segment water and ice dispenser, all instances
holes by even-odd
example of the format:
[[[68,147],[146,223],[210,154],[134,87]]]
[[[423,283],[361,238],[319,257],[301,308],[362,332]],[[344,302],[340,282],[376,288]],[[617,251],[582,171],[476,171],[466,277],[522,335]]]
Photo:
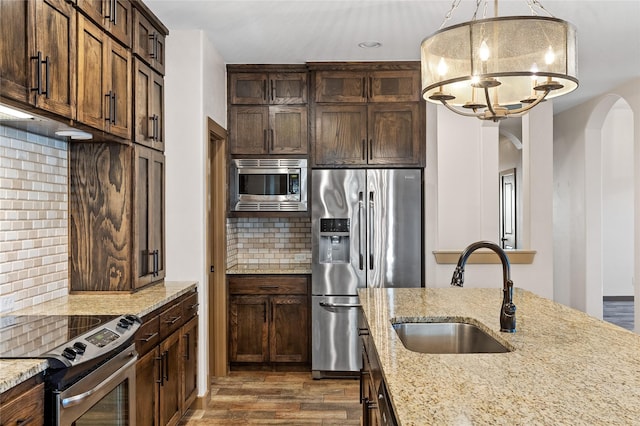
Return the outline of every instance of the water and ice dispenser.
[[[336,218],[326,219],[320,218],[319,258],[319,262],[333,264],[346,263],[350,263],[350,219],[346,218]]]

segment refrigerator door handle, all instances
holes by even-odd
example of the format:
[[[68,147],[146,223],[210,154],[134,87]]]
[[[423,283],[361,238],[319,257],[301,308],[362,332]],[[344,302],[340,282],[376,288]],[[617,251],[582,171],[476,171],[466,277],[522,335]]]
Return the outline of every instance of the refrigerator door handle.
[[[372,270],[374,269],[374,246],[375,242],[374,227],[375,219],[374,215],[375,211],[374,204],[374,193],[372,190],[369,194],[369,218],[368,222],[369,238],[368,244],[369,250],[369,269]]]
[[[334,303],[320,302],[319,305],[326,308],[360,308],[363,306],[360,304],[352,304],[338,303]]]
[[[364,265],[363,242],[364,239],[362,230],[364,221],[363,220],[363,192],[359,192],[358,217],[359,224],[358,227],[358,243],[359,265],[359,269],[363,271]]]

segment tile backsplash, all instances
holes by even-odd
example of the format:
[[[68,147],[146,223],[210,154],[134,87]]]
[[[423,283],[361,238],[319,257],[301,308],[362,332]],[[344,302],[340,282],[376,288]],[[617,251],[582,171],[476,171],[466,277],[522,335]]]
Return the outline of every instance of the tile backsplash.
[[[228,218],[227,223],[227,268],[243,264],[287,264],[298,263],[309,264],[311,260],[311,223],[310,218]]]
[[[0,298],[2,311],[12,311],[39,304],[68,294],[68,147],[66,141],[47,137],[0,125]]]

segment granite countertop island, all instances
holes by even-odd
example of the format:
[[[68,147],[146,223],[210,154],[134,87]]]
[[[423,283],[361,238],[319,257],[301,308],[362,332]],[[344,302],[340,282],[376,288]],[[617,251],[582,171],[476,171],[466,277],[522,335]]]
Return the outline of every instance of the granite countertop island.
[[[397,419],[400,425],[533,425],[557,425],[640,424],[640,336],[621,328],[518,288],[514,289],[514,302],[517,307],[517,332],[512,334],[499,332],[499,315],[503,289],[444,288],[422,289],[360,289],[359,295]],[[443,322],[467,322],[477,325],[513,351],[506,353],[480,354],[426,354],[409,351],[403,345],[391,324],[402,321]]]
[[[100,293],[94,294],[87,293],[70,295],[17,311],[5,314],[3,316],[20,315],[117,315],[131,313],[143,316],[195,288],[196,282],[161,282],[131,294]],[[48,366],[46,360],[38,359],[0,359],[0,393],[1,393],[46,370]]]

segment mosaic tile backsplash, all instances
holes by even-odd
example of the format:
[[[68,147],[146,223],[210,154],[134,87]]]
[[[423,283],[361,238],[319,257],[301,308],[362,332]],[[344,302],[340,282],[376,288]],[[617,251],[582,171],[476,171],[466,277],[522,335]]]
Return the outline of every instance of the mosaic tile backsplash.
[[[68,293],[68,201],[67,142],[0,125],[0,291],[1,309],[6,312],[17,310],[64,296]]]
[[[227,223],[227,268],[243,264],[290,264],[294,263],[309,264],[311,260],[311,218],[228,218]]]

